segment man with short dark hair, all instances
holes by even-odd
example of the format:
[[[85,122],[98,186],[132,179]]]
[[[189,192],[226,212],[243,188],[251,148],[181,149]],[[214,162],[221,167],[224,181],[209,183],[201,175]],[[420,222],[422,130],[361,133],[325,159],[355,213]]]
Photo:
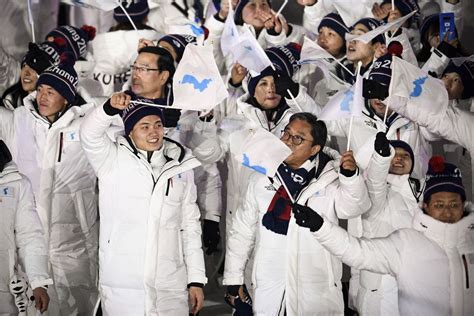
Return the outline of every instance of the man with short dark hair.
[[[346,218],[359,215],[369,208],[370,204],[363,179],[359,176],[357,167],[351,151],[346,153],[341,157],[339,174],[339,165],[334,159],[337,153],[327,148],[323,150],[327,135],[325,124],[310,113],[297,113],[292,116],[283,131],[281,140],[293,151],[278,168],[279,176],[272,178],[256,173],[251,177],[244,201],[237,210],[229,231],[224,278],[224,284],[228,285],[227,301],[238,309],[242,308],[242,302],[250,302],[244,290],[244,270],[251,251],[254,250],[254,299],[253,312],[258,315],[277,315],[284,312],[288,315],[333,314],[342,314],[344,310],[341,282],[342,264],[317,244],[313,243],[311,233],[298,228],[291,213],[293,202],[316,207],[335,223],[340,218]]]
[[[131,103],[132,97],[135,101],[137,96],[116,92],[103,106],[98,108],[86,119],[81,131],[81,142],[88,158],[99,180],[100,228],[99,261],[100,289],[102,308],[106,315],[188,315],[188,297],[194,315],[202,308],[204,297],[202,288],[206,282],[201,241],[200,213],[196,203],[196,188],[194,184],[192,169],[199,166],[199,162],[180,144],[164,136],[164,116],[161,109],[154,106]],[[126,134],[118,137],[114,143],[106,134],[115,114],[121,114]],[[141,54],[135,67],[152,67],[152,60],[141,59],[154,57]],[[158,73],[157,80],[166,78],[167,74]],[[139,82],[140,88],[147,89],[145,83]]]
[[[474,251],[474,216],[471,203],[465,203],[466,197],[459,168],[446,162],[441,156],[435,156],[430,161],[423,201],[423,208],[416,210],[411,228],[397,230],[385,238],[365,239],[358,239],[332,224],[309,207],[299,205],[294,210],[297,224],[310,229],[317,243],[322,245],[328,250],[347,264],[358,269],[363,269],[378,273],[391,275],[396,279],[398,286],[399,315],[470,315],[474,314],[473,288],[470,276],[473,266],[472,258]]]

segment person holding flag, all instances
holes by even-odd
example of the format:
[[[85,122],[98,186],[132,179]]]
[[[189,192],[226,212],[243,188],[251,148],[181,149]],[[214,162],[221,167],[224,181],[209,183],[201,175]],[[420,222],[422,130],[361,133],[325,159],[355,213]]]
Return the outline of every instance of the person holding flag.
[[[191,311],[195,316],[203,306],[204,296],[202,288],[206,282],[201,239],[200,213],[196,203],[196,191],[192,169],[201,164],[180,144],[164,136],[164,116],[161,108],[151,105],[145,105],[134,101],[150,103],[150,100],[137,99],[135,95],[116,92],[103,106],[99,107],[87,117],[80,134],[81,142],[94,171],[98,175],[100,194],[99,198],[101,227],[99,248],[101,305],[105,315],[186,315]],[[113,142],[106,133],[117,114],[121,114],[126,133],[118,136]]]
[[[332,223],[320,209],[299,205],[293,208],[296,223],[301,227],[306,227],[314,239],[314,243],[321,245],[335,256],[350,266],[382,274],[388,274],[396,279],[398,286],[399,315],[472,315],[474,311],[473,292],[471,273],[474,264],[469,259],[474,250],[473,228],[474,216],[471,203],[467,202],[461,174],[456,166],[445,162],[442,157],[435,156],[430,159],[422,205],[416,207],[411,227],[397,230],[385,237],[369,239],[355,237]]]
[[[359,215],[368,210],[371,205],[364,181],[358,170],[351,152],[347,152],[341,157],[333,150],[324,147],[327,137],[325,124],[310,113],[302,112],[292,115],[281,134],[281,140],[291,149],[291,153],[278,168],[277,176],[272,177],[259,173],[254,173],[249,180],[245,195],[228,230],[228,237],[223,284],[228,285],[226,301],[238,310],[244,308],[243,303],[250,304],[244,282],[244,271],[251,252],[254,256],[252,284],[254,292],[253,303],[253,312],[257,315],[277,315],[342,314],[344,310],[341,281],[342,265],[318,244],[313,242],[311,232],[297,228],[291,208],[297,204],[308,205],[315,207],[326,215],[332,222],[337,224],[338,218],[346,218]]]
[[[428,142],[439,138],[425,128],[413,122],[387,107],[387,98],[392,75],[391,63],[393,58],[391,54],[386,54],[374,62],[373,66],[368,75],[368,79],[363,80],[362,91],[364,107],[362,112],[359,117],[354,118],[353,132],[351,135],[351,148],[354,152],[358,162],[364,170],[367,166],[373,149],[372,145],[378,131],[386,132],[387,138],[390,139],[402,140],[410,145],[418,159],[415,163],[413,174],[415,178],[422,179],[426,172],[427,162],[431,154],[431,148]],[[332,136],[348,137],[348,119],[333,119],[325,121],[328,127],[328,133]]]
[[[415,160],[414,154],[410,146],[402,140],[388,140],[383,132],[379,132],[374,143],[374,150],[366,172],[366,182],[372,205],[369,211],[362,214],[363,238],[376,238],[385,237],[394,231],[403,228],[411,228],[414,212],[417,208],[424,184],[420,184],[420,180],[411,177]],[[361,270],[356,302],[357,311],[364,315],[399,315],[398,302],[398,287],[396,281],[391,275],[374,273],[366,270]]]

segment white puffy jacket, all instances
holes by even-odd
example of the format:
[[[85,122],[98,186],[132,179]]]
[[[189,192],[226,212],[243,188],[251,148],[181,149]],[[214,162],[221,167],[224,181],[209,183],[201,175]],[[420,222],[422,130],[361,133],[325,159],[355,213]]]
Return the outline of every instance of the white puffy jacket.
[[[13,158],[19,169],[31,181],[39,215],[49,246],[49,257],[54,285],[48,289],[51,299],[49,315],[70,315],[76,311],[87,314],[92,312],[98,296],[97,287],[97,260],[98,226],[96,178],[82,150],[79,140],[79,128],[87,111],[93,108],[92,104],[71,107],[52,125],[36,111],[33,102],[36,96],[36,91],[24,98],[24,106],[12,111],[0,108],[0,136],[11,150]]]
[[[13,297],[10,293],[9,284],[15,273],[15,267],[19,262],[23,266],[33,289],[38,287],[53,284],[48,274],[48,253],[41,223],[36,212],[31,185],[27,179],[19,173],[14,163],[12,162],[5,166],[4,170],[0,174],[0,210],[2,218],[0,224],[0,315],[18,314],[18,310],[14,303]]]
[[[413,220],[412,228],[397,230],[386,238],[366,239],[358,239],[351,236],[345,231],[326,220],[320,230],[314,233],[315,239],[345,263],[356,268],[368,270],[378,273],[389,274],[396,278],[398,286],[399,311],[401,315],[472,315],[474,311],[472,276],[474,272],[474,216],[472,212],[456,223],[452,224],[443,223],[423,213],[418,209]],[[468,203],[467,208],[473,208]]]
[[[409,174],[401,175],[389,174],[390,165],[395,153],[391,146],[391,155],[385,158],[374,151],[367,170],[367,177],[366,182],[372,205],[371,209],[362,215],[363,237],[368,238],[386,237],[394,231],[403,228],[410,228],[413,218],[413,212],[418,206],[417,199],[421,193],[411,186],[409,180]],[[396,281],[392,276],[379,274],[364,270],[360,270],[360,287],[357,295],[357,311],[363,315],[398,315],[398,289]]]
[[[251,177],[245,198],[236,213],[230,228],[226,252],[226,263],[223,283],[229,285],[238,285],[244,283],[244,269],[251,251],[254,250],[253,280],[254,292],[254,311],[256,315],[282,315],[286,311],[286,315],[342,315],[344,310],[341,285],[342,263],[313,240],[310,231],[299,227],[291,216],[287,235],[281,235],[268,230],[260,223],[281,183],[276,178],[271,179],[260,174],[255,174]],[[359,215],[370,208],[370,202],[362,176],[345,177],[337,173],[335,168],[339,167],[337,161],[322,162],[321,153],[313,162],[315,166],[323,165],[320,174],[313,178],[301,192],[296,200],[300,204],[309,206],[323,213],[332,222],[337,224],[338,218],[347,218]]]
[[[164,141],[164,154],[167,161],[158,174],[154,174],[151,164],[121,135],[113,143],[106,134],[106,130],[115,118],[105,113],[103,107],[99,107],[88,116],[81,130],[81,141],[88,158],[99,179],[100,196],[99,200],[101,225],[99,254],[100,268],[100,291],[104,315],[188,315],[188,303],[187,284],[195,282],[205,284],[207,280],[205,276],[203,253],[201,247],[200,213],[196,203],[196,190],[191,169],[199,165],[197,159],[187,154],[183,147],[177,143],[168,139]]]

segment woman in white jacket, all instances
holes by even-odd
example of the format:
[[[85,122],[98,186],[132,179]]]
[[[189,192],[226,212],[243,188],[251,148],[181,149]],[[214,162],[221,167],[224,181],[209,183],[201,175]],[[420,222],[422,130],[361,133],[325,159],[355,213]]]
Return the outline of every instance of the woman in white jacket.
[[[310,208],[301,207],[295,215],[297,224],[311,229],[316,240],[332,253],[348,265],[378,273],[389,274],[396,278],[398,285],[399,315],[472,315],[474,311],[472,276],[474,265],[472,259],[474,251],[474,216],[471,203],[465,203],[465,194],[459,170],[453,165],[446,163],[440,157],[431,159],[424,196],[423,210],[417,209],[411,228],[401,229],[384,238],[366,239],[358,239],[325,220]]]
[[[369,238],[386,237],[395,230],[411,227],[414,213],[418,206],[418,202],[421,195],[419,180],[410,178],[415,158],[410,146],[405,142],[396,140],[388,141],[384,133],[378,132],[374,146],[374,150],[366,172],[366,182],[370,198],[373,206],[361,216],[363,229],[362,237]],[[398,315],[398,289],[396,281],[392,276],[379,274],[364,270],[360,270],[360,285],[357,295],[357,311],[363,315]]]
[[[15,164],[11,161],[12,157],[4,142],[0,139],[0,210],[2,217],[0,224],[0,242],[2,246],[0,252],[0,315],[15,315],[26,310],[28,306],[29,297],[15,288],[14,296],[8,292],[10,283],[15,287],[23,283],[18,281],[19,263],[25,271],[32,289],[36,307],[42,313],[46,311],[48,307],[49,299],[46,288],[53,283],[48,274],[48,253],[42,227],[37,214],[30,182],[22,175],[18,171]]]
[[[40,219],[43,226],[49,249],[49,259],[54,285],[48,289],[51,300],[49,311],[50,315],[91,314],[98,298],[97,285],[97,260],[98,226],[96,178],[82,150],[79,140],[79,129],[84,116],[95,105],[89,104],[75,105],[77,76],[71,64],[63,64],[49,68],[42,73],[37,84],[37,91],[24,98],[24,105],[12,111],[0,108],[0,137],[4,139],[11,150],[13,159],[18,166],[19,171],[26,175],[31,181]]]
[[[86,120],[81,131],[81,141],[87,156],[99,179],[100,229],[99,259],[100,263],[100,292],[104,315],[188,315],[188,294],[193,314],[199,312],[203,302],[202,288],[206,281],[201,240],[200,213],[196,203],[196,188],[194,183],[192,169],[200,164],[180,144],[164,137],[163,112],[157,107],[130,103],[131,97],[124,93],[116,93],[101,107],[97,108]],[[114,115],[123,111],[125,136],[119,136],[113,143],[106,132],[114,120]]]
[[[236,213],[229,230],[224,277],[224,284],[229,285],[228,291],[230,295],[237,296],[233,289],[238,289],[244,282],[244,272],[250,253],[254,252],[252,284],[255,292],[253,310],[256,315],[339,315],[344,313],[341,282],[342,270],[341,262],[335,258],[318,244],[313,242],[311,233],[299,228],[295,223],[291,212],[292,202],[283,186],[282,181],[291,194],[295,202],[314,207],[327,216],[332,223],[337,223],[339,218],[348,218],[359,215],[369,209],[370,203],[364,181],[359,175],[355,161],[349,152],[344,154],[340,161],[341,172],[339,174],[339,161],[330,156],[332,150],[322,151],[327,135],[325,124],[309,113],[298,113],[292,116],[281,137],[282,140],[293,152],[278,169],[280,176],[272,178],[256,173],[251,177],[245,198]]]

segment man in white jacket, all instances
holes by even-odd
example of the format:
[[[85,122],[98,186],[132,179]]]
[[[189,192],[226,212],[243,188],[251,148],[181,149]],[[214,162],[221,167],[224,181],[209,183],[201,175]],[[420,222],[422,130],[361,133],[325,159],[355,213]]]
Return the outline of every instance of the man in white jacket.
[[[188,315],[188,296],[193,315],[201,309],[204,297],[202,288],[206,282],[203,254],[201,247],[201,229],[199,219],[200,213],[196,203],[196,188],[194,183],[192,169],[200,164],[198,160],[189,154],[179,143],[164,137],[163,114],[160,108],[132,103],[130,94],[116,93],[101,107],[92,112],[86,120],[81,131],[81,142],[88,158],[99,179],[100,231],[99,259],[100,265],[100,292],[104,315]],[[113,121],[115,115],[121,113],[126,133],[112,142],[106,133]]]
[[[254,251],[254,261],[252,282],[254,290],[254,303],[253,310],[256,315],[299,315],[322,314],[344,314],[341,283],[342,263],[318,244],[313,242],[311,234],[295,225],[294,218],[291,214],[292,202],[299,203],[316,207],[329,218],[332,223],[337,223],[338,218],[347,218],[359,215],[370,208],[370,202],[363,179],[359,176],[357,167],[351,152],[347,152],[341,157],[340,174],[336,170],[340,166],[323,149],[327,135],[325,124],[310,113],[296,113],[291,117],[282,134],[281,139],[293,152],[278,169],[280,176],[271,178],[255,173],[249,182],[245,199],[235,214],[229,232],[226,256],[226,263],[223,283],[228,285],[228,300],[239,308],[240,300],[245,301],[243,293],[244,272],[250,253]]]
[[[31,185],[27,179],[18,172],[15,164],[11,161],[12,157],[9,150],[4,142],[0,139],[0,210],[2,217],[0,224],[0,242],[2,246],[0,252],[0,315],[15,315],[19,312],[24,312],[28,307],[29,298],[25,297],[26,288],[20,289],[16,288],[23,283],[18,280],[17,267],[19,262],[25,271],[32,289],[36,308],[42,313],[48,309],[49,299],[46,288],[53,283],[48,274],[48,253],[42,227],[36,212]],[[9,293],[9,282],[15,289],[13,295]]]
[[[87,112],[93,108],[93,104],[76,104],[76,89],[78,78],[73,66],[73,59],[66,63],[50,67],[41,74],[37,83],[37,90],[24,98],[24,105],[12,111],[0,107],[0,136],[12,151],[13,161],[17,164],[19,171],[27,176],[31,182],[37,206],[38,214],[44,229],[49,251],[49,261],[54,285],[47,288],[51,301],[47,314],[52,315],[91,314],[98,299],[97,280],[98,222],[97,205],[96,178],[82,150],[79,140],[79,128]]]
[[[332,224],[308,207],[299,206],[294,209],[297,224],[311,229],[316,240],[345,263],[356,268],[369,270],[378,273],[391,274],[398,282],[399,315],[473,315],[474,309],[472,278],[474,245],[474,216],[471,203],[465,203],[465,193],[460,172],[456,166],[445,162],[441,156],[431,158],[426,180],[426,188],[424,193],[423,210],[417,209],[411,228],[401,229],[384,238],[366,239],[358,239]]]

